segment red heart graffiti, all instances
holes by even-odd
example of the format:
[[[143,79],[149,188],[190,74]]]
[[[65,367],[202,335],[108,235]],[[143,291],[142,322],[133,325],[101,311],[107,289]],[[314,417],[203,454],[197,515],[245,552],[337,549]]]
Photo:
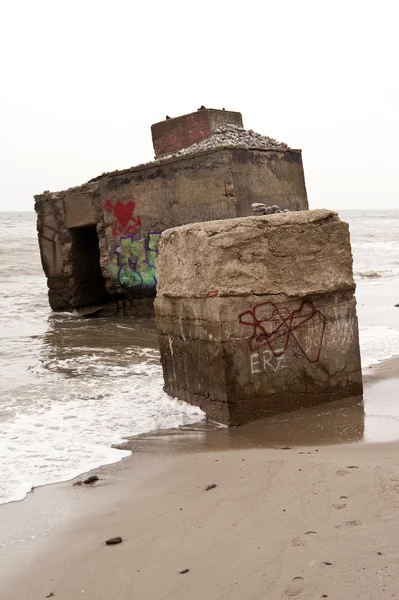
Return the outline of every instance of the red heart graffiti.
[[[128,225],[130,221],[133,216],[135,209],[135,202],[131,201],[125,204],[119,201],[115,205],[113,209],[114,216],[119,222],[124,232]]]
[[[116,220],[113,227],[113,234],[117,236],[128,234],[134,234],[141,225],[141,220],[140,216],[134,218],[134,213],[136,204],[133,200],[126,203],[119,201],[114,205],[112,204],[110,200],[107,200],[104,206],[104,210],[112,210]]]

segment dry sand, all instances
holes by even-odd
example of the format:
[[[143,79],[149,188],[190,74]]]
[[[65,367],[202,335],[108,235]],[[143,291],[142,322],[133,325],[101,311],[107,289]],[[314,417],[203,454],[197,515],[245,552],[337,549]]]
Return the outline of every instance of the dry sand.
[[[174,443],[161,447],[149,444],[144,452],[139,444],[132,457],[117,464],[97,470],[101,480],[90,488],[67,483],[36,490],[25,501],[0,507],[0,516],[4,545],[0,561],[0,598],[6,600],[41,600],[53,592],[55,600],[86,598],[98,600],[269,600],[289,598],[348,600],[374,600],[399,596],[397,577],[399,562],[398,526],[399,522],[399,443],[293,446],[289,449],[257,448],[250,450],[247,438],[232,450],[198,451],[180,454],[173,450]],[[397,359],[369,370],[366,379],[370,382],[398,377],[399,363]],[[106,547],[104,540],[122,535],[123,543]],[[218,486],[206,492],[206,486],[214,483]]]

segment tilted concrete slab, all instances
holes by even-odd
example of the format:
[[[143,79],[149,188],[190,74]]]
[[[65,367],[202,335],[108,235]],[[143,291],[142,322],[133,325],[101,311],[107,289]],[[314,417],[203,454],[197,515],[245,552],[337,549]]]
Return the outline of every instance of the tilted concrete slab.
[[[210,419],[229,425],[236,425],[271,415],[363,393],[351,251],[348,227],[332,210],[315,210],[266,216],[249,217],[193,224],[166,230],[161,237],[157,267],[158,288],[155,305],[166,391],[171,395],[202,407]]]

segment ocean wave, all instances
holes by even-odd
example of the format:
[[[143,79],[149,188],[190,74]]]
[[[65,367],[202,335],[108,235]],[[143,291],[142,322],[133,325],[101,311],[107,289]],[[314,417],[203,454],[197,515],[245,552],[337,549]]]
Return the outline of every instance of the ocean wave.
[[[142,364],[135,374],[128,377],[124,373],[118,384],[114,379],[82,378],[68,379],[66,385],[59,381],[48,382],[14,391],[9,397],[2,397],[3,408],[10,408],[10,412],[4,411],[0,439],[0,503],[23,499],[33,487],[67,480],[99,466],[119,461],[130,453],[111,446],[122,442],[128,437],[162,429],[171,429],[203,420],[205,415],[199,408],[169,397],[163,390],[163,381],[161,367]]]
[[[359,271],[354,273],[354,275],[363,278],[368,278],[372,279],[379,278],[383,277],[385,273],[384,272],[380,272],[374,271],[370,270],[372,271]]]

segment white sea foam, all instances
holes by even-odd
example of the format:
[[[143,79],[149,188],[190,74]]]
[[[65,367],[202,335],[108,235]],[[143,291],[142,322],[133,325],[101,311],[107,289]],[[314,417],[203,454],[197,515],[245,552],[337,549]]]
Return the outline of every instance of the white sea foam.
[[[360,328],[359,333],[362,364],[362,368],[372,365],[394,356],[399,355],[399,330],[394,329],[382,326],[366,326]]]
[[[164,393],[162,388],[163,382],[160,365],[154,362],[155,353],[149,350],[150,360],[131,366],[128,374],[121,367],[110,379],[104,372],[99,380],[100,368],[96,355],[79,367],[88,370],[92,367],[97,376],[84,379],[74,377],[55,382],[51,381],[29,388],[29,399],[24,390],[8,398],[3,398],[3,417],[7,414],[0,431],[0,503],[23,498],[33,487],[69,479],[98,466],[115,462],[126,456],[130,452],[110,447],[131,436],[158,429],[173,428],[202,420],[205,416],[200,409],[171,398]]]

